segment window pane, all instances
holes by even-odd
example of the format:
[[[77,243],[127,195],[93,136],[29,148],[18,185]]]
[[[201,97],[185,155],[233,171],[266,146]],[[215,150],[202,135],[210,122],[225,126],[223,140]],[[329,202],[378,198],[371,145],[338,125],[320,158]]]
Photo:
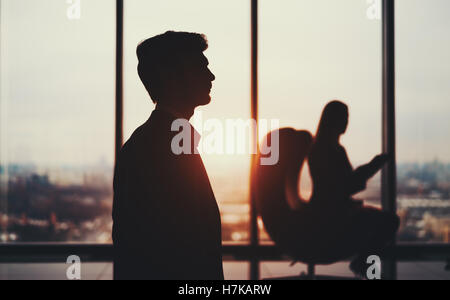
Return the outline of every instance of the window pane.
[[[261,271],[260,280],[269,280],[274,279],[287,278],[300,277],[301,274],[307,274],[307,265],[299,263],[292,265],[292,261],[286,261],[272,262],[266,261],[268,262],[260,262],[260,273]],[[322,265],[316,265],[316,274],[320,276],[328,276],[339,277],[354,278],[353,274],[348,267],[349,263],[343,262],[339,262],[328,266]]]
[[[67,264],[54,263],[42,264],[6,264],[0,263],[0,280],[67,280]],[[81,270],[81,280],[113,280],[113,263],[83,263]],[[225,280],[248,280],[249,270],[249,263],[245,262],[231,262],[225,261],[223,265]]]
[[[94,242],[106,242],[110,240],[112,195],[112,171],[114,152],[114,73],[115,51],[115,4],[108,0],[84,1],[68,4],[64,1],[1,0],[1,57],[0,162],[1,190],[0,241],[5,242],[89,241]]]
[[[399,262],[397,265],[397,280],[450,280],[450,272],[446,271],[446,267],[444,262],[416,262],[412,263],[406,262]]]
[[[380,7],[373,7],[365,1],[355,0],[340,1],[330,0],[286,0],[281,7],[276,1],[262,0],[261,5],[260,33],[261,37],[260,54],[260,119],[279,119],[281,127],[291,127],[309,130],[314,136],[324,107],[331,100],[340,99],[349,105],[350,120],[349,127],[342,140],[354,167],[368,162],[381,151],[381,23],[372,11],[377,12]],[[369,182],[367,190],[356,197],[366,200],[366,204],[378,206],[380,202],[380,178],[379,174]],[[306,197],[311,196],[311,185],[307,167],[302,176],[302,194]]]
[[[250,119],[250,1],[235,0],[222,1],[196,0],[192,1],[178,0],[135,0],[125,2],[125,98],[124,102],[125,112],[125,139],[129,138],[135,129],[147,120],[154,106],[139,78],[137,72],[136,46],[145,39],[170,30],[196,32],[205,34],[209,42],[209,48],[205,53],[210,63],[210,68],[216,77],[212,91],[212,104],[199,108],[196,113],[197,118],[200,114],[203,121],[193,125],[203,136],[201,144],[209,133],[204,127],[208,120],[217,119],[224,125],[226,119]],[[249,213],[248,196],[250,155],[214,155],[201,153],[222,215],[223,241],[248,242]]]
[[[68,264],[62,263],[30,263],[28,264],[0,264],[0,280],[67,280],[67,276]],[[81,280],[113,280],[113,263],[82,263],[81,272]]]
[[[399,236],[400,241],[435,242],[450,242],[450,119],[450,103],[448,99],[450,92],[450,37],[447,31],[450,25],[450,2],[443,0],[422,1],[418,0],[398,0],[397,5],[397,122],[398,174],[398,207],[402,221],[401,232]]]
[[[449,280],[450,276],[449,272],[445,271],[445,264],[441,262],[436,263],[430,262],[399,262],[397,280]],[[271,279],[291,277],[297,277],[301,274],[307,272],[307,266],[303,264],[298,263],[291,267],[291,262],[287,261],[288,262],[260,262],[261,274],[261,279]],[[332,276],[354,278],[353,274],[349,269],[349,263],[341,262],[328,266],[316,266],[316,274],[320,276]]]

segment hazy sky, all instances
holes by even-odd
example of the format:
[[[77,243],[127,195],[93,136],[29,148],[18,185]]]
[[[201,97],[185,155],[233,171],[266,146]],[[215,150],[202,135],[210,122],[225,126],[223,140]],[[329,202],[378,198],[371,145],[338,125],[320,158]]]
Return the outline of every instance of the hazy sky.
[[[35,163],[39,165],[78,165],[113,161],[114,125],[115,3],[110,0],[81,0],[81,19],[69,20],[66,13],[68,6],[65,0],[1,0],[1,70],[0,153],[2,161]],[[351,121],[348,133],[343,141],[353,161],[363,163],[381,150],[381,22],[367,18],[367,0],[260,0],[260,118],[279,118],[282,125],[315,131],[323,106],[330,100],[338,98],[350,104]],[[206,53],[216,77],[213,88],[211,105],[201,109],[204,118],[248,118],[250,114],[250,0],[212,0],[134,0],[125,2],[125,137],[129,137],[133,130],[147,119],[153,107],[136,73],[135,47],[139,41],[170,29],[201,32],[208,36],[210,48]],[[397,97],[398,161],[425,161],[437,158],[450,162],[450,100],[450,33],[450,2],[446,0],[397,0]],[[205,158],[216,171],[229,164],[246,162],[246,157]]]

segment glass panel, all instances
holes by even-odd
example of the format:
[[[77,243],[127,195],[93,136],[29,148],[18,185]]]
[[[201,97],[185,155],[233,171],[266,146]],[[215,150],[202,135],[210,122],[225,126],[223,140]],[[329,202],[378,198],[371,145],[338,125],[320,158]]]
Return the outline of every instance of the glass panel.
[[[57,263],[51,263],[47,264],[0,264],[0,280],[66,280],[67,278],[66,272],[69,265]],[[113,280],[113,263],[83,263],[81,269],[81,280]],[[249,280],[249,263],[245,262],[224,262],[224,275],[226,280]]]
[[[225,280],[247,280],[251,279],[249,277],[250,263],[244,262],[227,262],[227,261],[223,263],[224,273]]]
[[[67,280],[67,270],[71,265],[60,263],[50,263],[46,264],[40,263],[35,264],[31,263],[29,264],[0,264],[0,280]],[[113,263],[82,263],[80,270],[81,272],[81,280],[113,280]]]
[[[450,92],[450,37],[447,32],[450,25],[450,2],[443,0],[422,1],[418,0],[398,0],[397,5],[397,116],[398,180],[398,208],[402,221],[401,231],[399,235],[399,241],[436,242],[450,242],[450,129],[450,103],[448,99]]]
[[[281,262],[264,262],[260,263],[261,273],[261,279],[271,279],[293,277],[298,277],[302,274],[307,274],[307,265],[298,263],[292,266],[291,267],[291,262]],[[316,265],[316,274],[320,276],[328,276],[341,277],[354,278],[353,274],[349,268],[349,263],[342,262],[327,266]]]
[[[450,273],[445,270],[445,263],[417,262],[398,262],[398,274],[397,279],[402,280],[450,280]],[[307,266],[303,264],[297,264],[293,266],[290,266],[290,262],[263,262],[260,264],[261,270],[261,279],[269,279],[291,277],[295,277],[307,272]],[[346,277],[350,278],[354,277],[348,266],[348,263],[338,263],[328,266],[316,266],[316,275],[329,276]]]
[[[450,273],[446,270],[445,262],[413,262],[415,263],[407,262],[398,262],[397,265],[397,279],[400,280],[450,280]]]
[[[197,130],[204,135],[200,144],[209,133],[205,126],[208,121],[216,119],[224,126],[227,119],[242,119],[246,120],[250,118],[250,6],[249,1],[233,0],[220,2],[204,0],[187,1],[181,0],[135,0],[126,2],[125,11],[125,98],[124,102],[125,112],[125,139],[129,138],[134,130],[148,119],[154,105],[139,78],[137,72],[136,46],[145,39],[170,30],[196,32],[205,34],[209,42],[209,48],[205,53],[210,63],[210,68],[217,78],[213,83],[211,104],[196,111],[197,120],[203,119],[203,122],[193,122]],[[214,155],[203,152],[202,156],[222,215],[223,241],[248,242],[249,213],[248,196],[250,154]]]
[[[0,216],[0,242],[22,242],[77,241],[106,242],[110,240],[112,195],[111,191],[114,150],[114,72],[115,50],[115,4],[108,0],[86,1],[73,1],[69,4],[65,1],[3,0],[1,4],[1,60],[0,159],[1,207]]]
[[[349,106],[350,120],[349,127],[342,140],[351,161],[355,167],[368,162],[381,151],[381,24],[378,16],[379,6],[358,0],[339,1],[329,0],[286,0],[281,7],[276,1],[262,0],[260,7],[260,111],[260,119],[279,119],[281,127],[291,127],[308,130],[314,135],[317,129],[323,108],[329,101],[337,99],[344,101]],[[369,182],[367,190],[355,197],[365,200],[368,205],[380,206],[380,174]],[[311,182],[307,168],[304,169],[301,190],[304,197],[311,196]],[[264,232],[262,238],[268,240]]]

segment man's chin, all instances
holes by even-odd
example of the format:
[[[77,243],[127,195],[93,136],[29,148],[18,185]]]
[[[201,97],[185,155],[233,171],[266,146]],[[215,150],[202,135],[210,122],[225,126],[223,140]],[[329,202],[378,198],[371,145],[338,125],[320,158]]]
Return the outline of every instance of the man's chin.
[[[204,97],[200,102],[201,102],[200,105],[201,106],[202,106],[210,104],[212,100],[211,96],[207,95],[209,96]]]

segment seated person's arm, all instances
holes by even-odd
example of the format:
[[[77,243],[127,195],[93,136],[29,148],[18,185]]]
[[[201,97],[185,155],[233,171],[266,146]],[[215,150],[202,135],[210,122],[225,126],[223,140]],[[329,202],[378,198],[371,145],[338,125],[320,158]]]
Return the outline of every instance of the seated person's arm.
[[[367,180],[365,180],[365,178],[359,175],[358,168],[357,170],[353,172],[351,179],[347,188],[349,189],[347,191],[350,196],[351,196],[363,191],[367,188]]]
[[[361,178],[366,180],[366,181],[372,178],[376,173],[380,171],[383,167],[389,160],[389,156],[385,154],[384,154],[376,156],[376,157],[369,163],[360,167],[356,170],[355,171],[355,175],[361,177]]]
[[[341,151],[342,158],[341,159],[343,163],[342,168],[346,177],[345,194],[349,196],[349,197],[362,191],[366,189],[367,180],[359,173],[362,172],[358,169],[353,171],[353,167],[348,158],[348,156],[344,148],[342,146]]]
[[[353,195],[364,190],[366,187],[367,181],[373,177],[386,163],[389,159],[389,156],[385,154],[381,155],[377,155],[371,162],[356,169],[353,173],[352,178],[351,195]]]

